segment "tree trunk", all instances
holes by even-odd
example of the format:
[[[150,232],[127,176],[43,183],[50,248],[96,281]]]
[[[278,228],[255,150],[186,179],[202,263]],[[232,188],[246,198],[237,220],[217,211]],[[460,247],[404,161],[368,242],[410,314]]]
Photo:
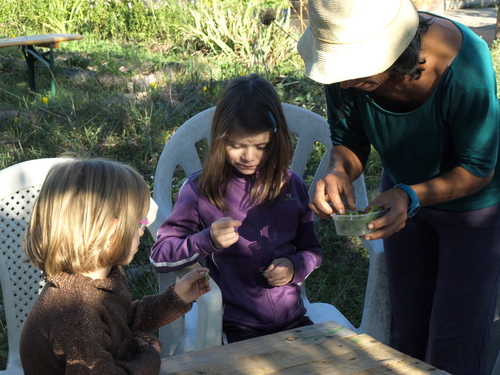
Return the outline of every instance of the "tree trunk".
[[[498,2],[497,20],[496,25],[495,35],[494,40],[496,40],[500,39],[500,0]]]

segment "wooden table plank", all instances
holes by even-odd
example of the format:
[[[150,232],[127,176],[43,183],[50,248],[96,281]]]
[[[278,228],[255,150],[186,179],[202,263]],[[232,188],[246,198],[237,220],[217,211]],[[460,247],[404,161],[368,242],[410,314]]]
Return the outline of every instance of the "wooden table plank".
[[[0,47],[24,46],[31,45],[39,45],[53,43],[57,43],[65,41],[78,40],[83,39],[83,35],[71,34],[45,34],[43,35],[23,36],[7,38],[0,38]]]
[[[407,357],[404,361],[384,366],[383,369],[374,369],[362,371],[352,375],[381,375],[385,374],[396,375],[423,375],[427,374],[440,375],[451,375],[443,370],[440,370],[430,365],[417,360],[411,357]]]
[[[284,347],[286,348],[303,346],[306,341],[306,343],[313,342],[326,337],[342,337],[355,336],[356,333],[331,321],[282,332],[266,336],[264,341],[261,337],[234,343],[228,345],[209,348],[199,352],[191,352],[163,359],[162,367],[168,370],[161,374],[171,374],[205,365],[211,363],[223,362],[229,359],[236,359],[264,353]]]
[[[250,353],[247,351],[224,357],[222,361],[207,363],[194,369],[176,371],[172,374],[179,375],[197,374],[214,375],[222,374],[226,375],[247,374],[257,375],[286,373],[303,375],[310,374],[310,369],[315,368],[320,371],[324,364],[329,363],[329,358],[346,356],[343,362],[352,360],[353,354],[353,350],[351,346],[352,339],[346,338],[321,338],[315,341],[305,341],[298,340],[294,342],[266,345],[258,354],[254,352]],[[367,345],[377,342],[370,338]],[[345,366],[340,366],[343,371]],[[302,344],[298,346],[295,344]]]
[[[442,375],[446,373],[395,350],[366,335],[357,335],[351,331],[335,331],[340,327],[332,322],[312,326],[307,330],[293,330],[205,350],[200,352],[183,354],[163,360],[161,374],[166,375],[221,375],[263,375],[267,374],[278,375],[285,374],[289,375],[358,374],[384,374],[388,373],[409,374],[426,374],[430,373]]]
[[[332,356],[327,358],[318,359],[296,366],[280,369],[266,374],[279,375],[302,375],[306,374],[311,375],[348,375],[389,374],[410,374],[414,375],[425,374],[438,374],[443,375],[448,373],[439,370],[430,365],[415,359],[389,347],[366,335],[366,336],[348,346],[351,350],[341,354],[337,353],[332,350]],[[251,372],[238,372],[242,374],[246,373],[251,374]],[[346,341],[344,338],[336,341]]]

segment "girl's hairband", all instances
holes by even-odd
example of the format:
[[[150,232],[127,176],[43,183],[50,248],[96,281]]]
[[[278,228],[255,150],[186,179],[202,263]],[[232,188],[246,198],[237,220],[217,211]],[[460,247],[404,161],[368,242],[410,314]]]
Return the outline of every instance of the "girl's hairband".
[[[269,110],[269,115],[272,123],[273,125],[273,130],[275,134],[277,130],[277,123],[275,118],[272,112],[270,111]]]

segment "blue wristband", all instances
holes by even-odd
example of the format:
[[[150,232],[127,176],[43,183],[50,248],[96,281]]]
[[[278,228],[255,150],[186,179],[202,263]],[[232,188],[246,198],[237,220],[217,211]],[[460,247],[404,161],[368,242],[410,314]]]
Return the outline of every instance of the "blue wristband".
[[[416,214],[420,207],[420,202],[418,197],[414,190],[409,186],[401,183],[396,185],[395,184],[394,188],[398,188],[404,190],[408,195],[410,199],[410,203],[408,209],[408,214],[407,212],[408,218],[412,217]]]

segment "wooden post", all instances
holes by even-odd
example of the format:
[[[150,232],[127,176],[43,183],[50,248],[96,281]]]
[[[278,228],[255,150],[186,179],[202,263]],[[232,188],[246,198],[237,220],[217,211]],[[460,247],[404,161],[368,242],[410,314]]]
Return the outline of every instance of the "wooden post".
[[[497,19],[495,33],[494,40],[496,40],[500,39],[500,0],[499,0],[497,6],[498,4]]]

